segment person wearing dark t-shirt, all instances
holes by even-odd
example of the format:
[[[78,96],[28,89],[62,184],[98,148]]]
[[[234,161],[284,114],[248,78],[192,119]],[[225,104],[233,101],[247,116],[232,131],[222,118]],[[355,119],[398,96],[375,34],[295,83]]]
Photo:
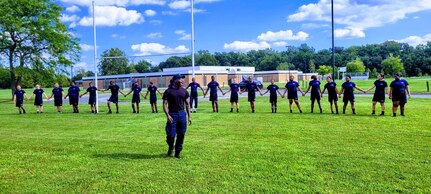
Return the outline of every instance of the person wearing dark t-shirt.
[[[133,92],[132,100],[131,103],[133,112],[131,113],[138,113],[139,115],[140,109],[140,98],[141,96],[144,97],[142,93],[141,94],[142,89],[139,85],[139,82],[136,81],[133,85],[131,89],[128,93],[124,95],[125,97],[132,93]],[[136,108],[135,110],[135,106],[136,104]]]
[[[378,78],[370,89],[366,90],[367,93],[371,90],[375,88],[375,90],[372,101],[372,115],[375,115],[376,106],[377,102],[379,102],[381,106],[381,112],[380,116],[383,116],[385,113],[385,94],[388,93],[388,85],[386,81],[384,79],[384,75],[380,73],[379,73],[377,78]]]
[[[45,95],[43,88],[42,90],[40,85],[36,85],[34,90],[33,92],[34,100],[34,104],[36,107],[36,114],[43,113],[43,96],[45,96],[45,98],[48,98],[46,94]]]
[[[76,82],[71,82],[71,87],[69,87],[68,92],[68,93],[64,98],[65,100],[68,96],[69,98],[69,104],[73,106],[73,113],[79,113],[78,106],[79,103],[80,89],[76,84]]]
[[[121,88],[117,85],[115,83],[112,79],[110,82],[110,83],[109,87],[102,92],[110,90],[111,94],[111,95],[107,103],[108,109],[109,109],[108,114],[112,114],[111,105],[110,103],[114,103],[116,106],[116,112],[118,115],[119,111],[118,101],[119,93],[123,94],[121,95],[126,95],[119,89]]]
[[[24,102],[24,98],[26,98],[26,94],[24,90],[22,90],[20,85],[17,85],[16,88],[16,92],[15,90],[13,100],[15,104],[19,111],[19,114],[26,113],[26,112],[23,106]]]
[[[270,92],[270,98],[269,102],[271,103],[272,113],[276,113],[277,111],[277,92],[281,97],[282,95],[279,90],[279,87],[276,85],[274,80],[271,80],[271,84],[267,87],[267,91],[262,94],[263,95],[267,94],[266,93]]]
[[[405,108],[405,104],[407,103],[407,95],[410,99],[411,96],[409,88],[409,84],[406,80],[402,79],[401,80],[400,74],[394,74],[395,80],[391,82],[390,87],[389,98],[392,99],[393,105],[393,116],[396,117],[398,106],[400,107],[400,112],[401,116],[405,116],[404,112]]]
[[[200,88],[202,91],[203,94],[204,92],[204,91],[200,84],[196,82],[195,78],[193,76],[192,81],[187,87],[186,90],[189,88],[191,89],[190,97],[191,111],[196,113],[198,106],[198,90],[196,89]],[[194,107],[193,105],[194,102]]]
[[[338,96],[337,96],[339,91],[338,90],[336,86],[337,84],[333,81],[331,76],[328,76],[326,79],[327,83],[325,85],[323,90],[321,94],[321,98],[327,89],[328,93],[328,100],[330,104],[331,113],[334,114],[333,105],[335,105],[336,110],[336,114],[338,114],[338,106],[337,102],[338,100]]]
[[[311,77],[312,80],[309,82],[309,86],[305,94],[309,92],[311,89],[310,101],[311,99],[311,113],[315,112],[314,111],[314,106],[316,100],[317,102],[319,107],[320,113],[322,113],[322,109],[320,101],[321,97],[321,93],[320,86],[321,84],[319,80],[317,80],[317,76],[313,75]]]
[[[290,113],[292,113],[292,105],[294,101],[296,105],[300,112],[301,114],[302,112],[301,107],[298,100],[298,96],[297,92],[300,91],[303,96],[305,95],[303,91],[302,91],[298,82],[294,81],[294,76],[292,75],[290,76],[289,77],[289,82],[285,85],[285,89],[282,96],[283,99],[287,91],[288,95],[289,103],[290,110]]]
[[[207,89],[204,94],[204,98],[207,94],[209,90],[210,92],[210,97],[209,99],[212,103],[213,112],[218,112],[218,98],[217,89],[219,89],[223,94],[223,90],[220,87],[218,82],[215,81],[215,76],[211,76],[211,80],[213,80],[207,85]]]
[[[354,90],[356,89],[364,93],[365,93],[365,90],[360,89],[362,88],[357,87],[355,83],[351,81],[351,77],[350,75],[346,75],[345,80],[346,80],[342,85],[342,87],[339,94],[339,98],[341,98],[341,94],[343,94],[343,114],[345,114],[345,111],[347,107],[347,105],[350,101],[352,112],[354,114],[356,114],[355,109],[355,103]]]
[[[236,111],[239,112],[239,102],[238,104],[239,98],[239,94],[241,94],[240,90],[240,86],[239,85],[236,81],[236,78],[234,78],[233,77],[232,82],[229,86],[230,86],[230,89],[224,93],[222,94],[225,95],[230,92],[231,92],[230,100],[231,106],[230,112],[233,112],[234,106],[235,103],[236,107]]]
[[[157,92],[161,95],[163,95],[154,84],[153,82],[150,82],[148,89],[147,87],[147,92],[145,96],[143,97],[146,99],[149,93],[150,95],[150,102],[152,110],[152,113],[158,113],[157,102],[157,97],[156,92]]]
[[[181,75],[174,75],[172,80],[174,81],[173,86],[169,88],[164,92],[163,97],[163,109],[167,119],[166,128],[165,126],[166,134],[166,141],[168,145],[168,149],[167,156],[171,157],[175,147],[175,157],[180,159],[180,153],[183,148],[184,139],[187,129],[187,124],[192,125],[192,120],[190,112],[189,94],[186,89],[182,87],[183,81],[185,77]]]
[[[61,88],[57,82],[56,84],[55,82],[54,87],[52,91],[52,95],[49,98],[49,99],[53,97],[54,97],[54,106],[58,107],[57,108],[57,112],[59,113],[62,113],[62,108],[64,92],[62,88],[62,86]]]
[[[80,98],[88,93],[89,94],[89,98],[88,103],[90,106],[92,114],[93,113],[97,113],[96,103],[97,99],[96,98],[98,89],[95,86],[94,87],[92,81],[91,83],[90,81],[89,86],[86,91],[86,92],[81,95],[80,94]]]
[[[255,104],[256,94],[256,90],[259,91],[260,94],[262,94],[256,82],[254,82],[252,77],[250,75],[248,78],[248,81],[246,85],[246,90],[244,91],[248,93],[248,101],[250,102],[250,106],[253,114],[254,112],[255,114]]]

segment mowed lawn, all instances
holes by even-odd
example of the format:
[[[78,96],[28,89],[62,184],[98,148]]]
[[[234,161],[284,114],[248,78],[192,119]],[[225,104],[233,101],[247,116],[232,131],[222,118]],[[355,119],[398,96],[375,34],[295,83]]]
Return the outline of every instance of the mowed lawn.
[[[19,115],[11,102],[0,102],[0,191],[7,193],[31,193],[112,192],[131,193],[249,193],[253,192],[290,193],[302,192],[315,193],[354,193],[375,192],[386,193],[399,192],[430,193],[431,187],[431,99],[411,99],[406,108],[406,117],[391,117],[390,102],[385,117],[371,116],[370,97],[357,97],[357,115],[352,115],[349,108],[346,115],[333,115],[329,113],[327,100],[323,100],[324,114],[310,114],[309,97],[299,97],[305,113],[301,114],[294,107],[294,113],[288,113],[287,99],[280,100],[277,114],[272,115],[267,97],[258,97],[256,114],[251,114],[246,99],[241,98],[240,113],[229,113],[229,103],[224,100],[220,102],[220,113],[213,113],[208,102],[202,102],[198,113],[193,114],[193,125],[188,128],[181,160],[165,157],[166,149],[164,128],[166,120],[163,113],[151,114],[148,105],[143,106],[141,114],[131,114],[131,105],[121,105],[119,114],[106,115],[106,105],[101,105],[101,114],[90,114],[87,105],[80,105],[81,114],[73,114],[70,107],[66,105],[64,114],[57,114],[52,104],[46,104],[45,114],[36,114],[31,102],[25,103],[28,114]]]

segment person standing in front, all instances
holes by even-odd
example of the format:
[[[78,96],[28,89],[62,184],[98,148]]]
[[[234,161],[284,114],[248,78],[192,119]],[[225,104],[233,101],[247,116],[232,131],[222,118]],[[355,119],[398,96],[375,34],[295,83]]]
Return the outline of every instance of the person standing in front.
[[[407,95],[410,99],[411,96],[409,88],[409,84],[406,80],[402,79],[398,73],[394,75],[395,80],[391,82],[390,87],[389,98],[392,99],[393,105],[393,117],[396,117],[396,112],[397,114],[398,107],[400,107],[400,114],[401,116],[405,116],[404,112],[405,108],[405,104],[407,103]]]
[[[182,86],[185,76],[184,76],[178,74],[173,76],[173,85],[166,90],[163,95],[163,109],[165,114],[167,118],[166,129],[166,141],[168,145],[168,150],[167,155],[168,157],[172,156],[175,147],[175,157],[179,159],[181,150],[182,152],[185,135],[187,128],[187,124],[192,125],[192,120],[190,112],[190,106],[189,95],[188,91],[184,88]]]

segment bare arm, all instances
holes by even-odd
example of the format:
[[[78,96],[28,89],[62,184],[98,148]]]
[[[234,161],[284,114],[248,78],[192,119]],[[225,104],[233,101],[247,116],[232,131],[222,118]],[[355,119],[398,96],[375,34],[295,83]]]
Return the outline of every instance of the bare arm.
[[[202,93],[205,93],[203,88],[199,86],[199,87],[202,91]]]
[[[281,96],[283,96],[279,90],[277,90],[278,94]]]
[[[365,91],[366,92],[368,92],[376,87],[374,84],[373,86]],[[386,89],[386,91],[387,91],[387,90]]]
[[[166,116],[167,120],[168,123],[172,123],[173,119],[169,114],[168,109],[168,102],[167,100],[163,100],[163,110]]]
[[[356,89],[364,93],[366,92],[366,91],[362,89],[357,86],[355,86]]]
[[[159,90],[155,90],[161,95],[163,95]]]
[[[218,88],[223,94],[223,91],[219,85]]]
[[[341,88],[341,89],[338,94],[339,96],[339,98],[341,98],[341,94],[344,92],[344,88]]]
[[[190,98],[186,98],[185,102],[186,108],[185,106],[186,110],[188,119],[188,124],[190,125],[192,124],[192,120],[190,112]]]
[[[392,99],[393,89],[393,87],[390,87],[389,95],[389,99]]]
[[[410,90],[409,91],[409,87],[408,84],[405,88],[406,91],[410,99],[411,95]]]
[[[14,94],[13,98],[13,102],[16,103],[16,95]]]
[[[85,92],[81,95],[79,96],[81,97],[87,94],[89,92],[87,91]]]
[[[144,98],[145,100],[149,92],[147,89],[147,91],[145,95]]]
[[[309,92],[311,88],[311,86],[310,84],[305,92],[305,94]],[[299,87],[298,86],[298,88],[299,88]]]
[[[266,90],[268,91],[266,91],[261,95],[264,95],[268,93],[269,91],[269,89]],[[278,90],[277,89],[277,91],[278,91]]]
[[[132,94],[132,90],[130,90],[127,94],[123,95],[125,94],[122,95],[126,96],[130,94],[131,92]]]

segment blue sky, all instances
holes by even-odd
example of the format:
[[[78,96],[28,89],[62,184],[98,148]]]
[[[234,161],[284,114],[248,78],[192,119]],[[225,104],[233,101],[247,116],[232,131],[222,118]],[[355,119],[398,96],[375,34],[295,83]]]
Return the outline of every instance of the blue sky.
[[[195,16],[196,50],[207,50],[211,52],[227,52],[231,51],[242,52],[257,49],[272,48],[276,50],[284,50],[287,45],[295,46],[306,43],[318,50],[327,48],[331,46],[330,9],[330,0],[195,0]],[[171,53],[191,53],[190,35],[191,31],[190,18],[190,1],[186,0],[96,0],[97,50],[99,56],[104,50],[115,47],[125,51],[127,55],[153,55]],[[394,40],[415,45],[431,40],[431,0],[334,0],[335,5],[336,37],[336,45],[347,47],[353,45],[362,45],[383,42],[387,40]],[[75,69],[83,68],[91,71],[93,64],[93,37],[91,0],[58,0],[59,4],[65,8],[63,12],[62,21],[72,29],[73,35],[79,38],[82,49],[82,56],[81,61],[75,65]],[[167,57],[143,57],[155,65]]]

